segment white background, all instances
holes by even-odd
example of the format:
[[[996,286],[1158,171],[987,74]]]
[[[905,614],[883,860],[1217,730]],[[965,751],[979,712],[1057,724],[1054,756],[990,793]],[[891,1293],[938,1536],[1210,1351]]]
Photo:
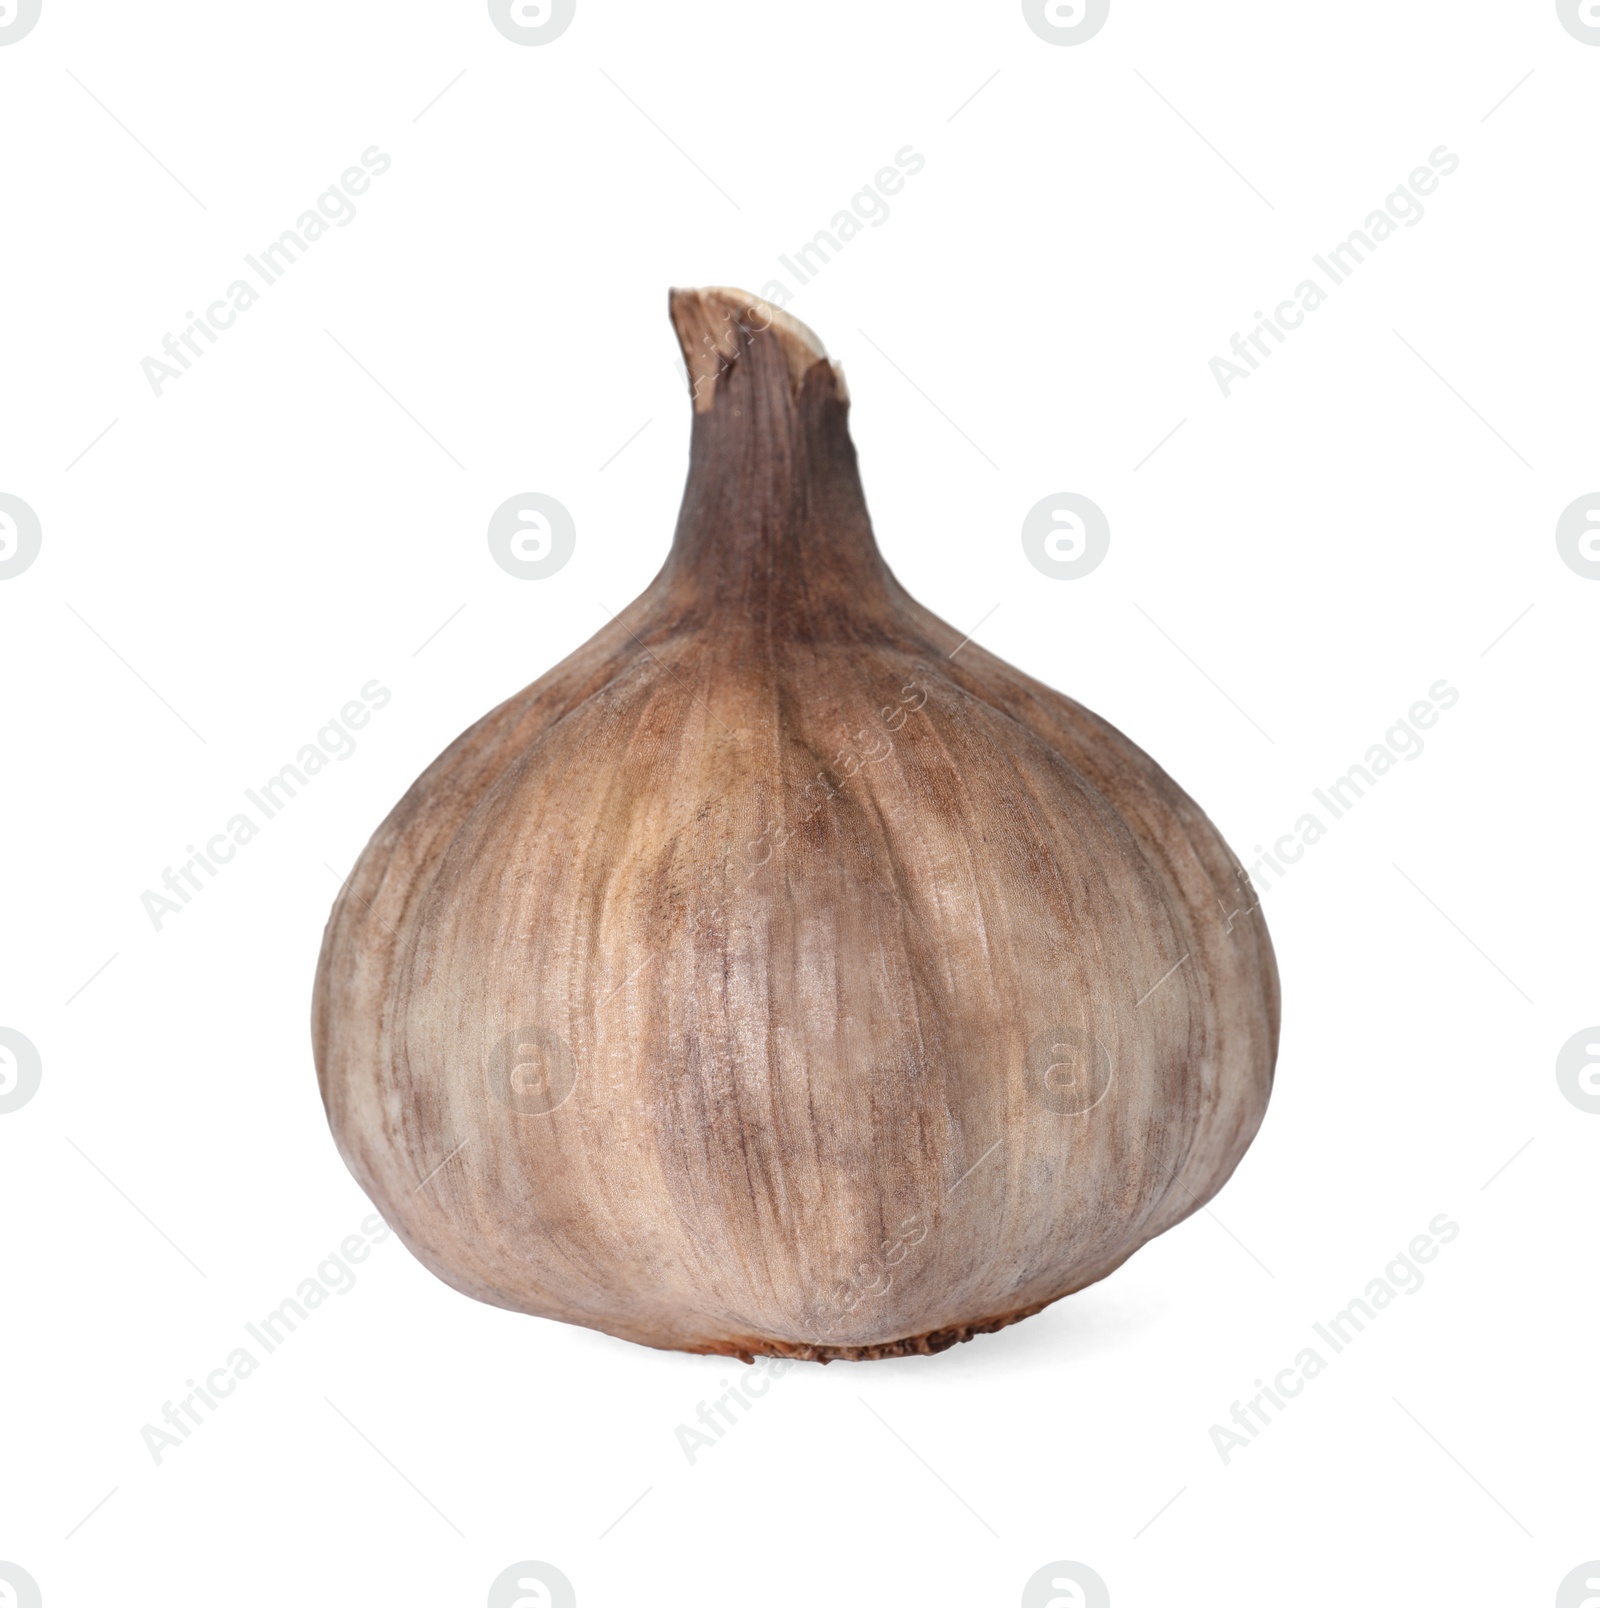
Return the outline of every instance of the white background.
[[[0,1554],[36,1578],[45,1604],[478,1604],[509,1563],[545,1559],[570,1577],[579,1604],[1014,1604],[1043,1564],[1081,1559],[1132,1604],[1552,1603],[1563,1576],[1600,1553],[1593,1229],[1600,1121],[1561,1096],[1554,1057],[1600,1010],[1595,995],[1595,585],[1560,560],[1553,535],[1561,509],[1597,487],[1599,53],[1562,29],[1553,4],[1114,4],[1103,32],[1071,49],[1036,38],[1017,6],[580,2],[561,39],[520,49],[474,4],[45,4],[39,26],[0,54],[0,487],[37,511],[42,554],[0,590],[5,759],[0,1021],[39,1047],[43,1086],[1,1122]],[[674,1434],[740,1365],[663,1353],[476,1304],[436,1282],[392,1239],[160,1467],[139,1434],[371,1212],[328,1137],[307,1043],[311,973],[337,881],[405,786],[462,727],[576,647],[650,580],[670,541],[691,422],[664,307],[669,284],[765,285],[777,275],[848,372],[867,493],[886,558],[917,597],[993,651],[1114,720],[1196,796],[1248,863],[1443,677],[1460,702],[1264,899],[1286,997],[1278,1085],[1262,1132],[1224,1193],[1096,1288],[940,1357],[795,1369],[692,1467]],[[349,760],[332,765],[158,933],[140,900],[373,677],[393,692]],[[1406,1295],[1226,1467],[1208,1434],[1442,1211],[1462,1230]],[[158,399],[139,365],[375,143],[393,160],[359,205]],[[1460,169],[1228,400],[1207,366],[1442,144]],[[521,490],[560,498],[578,525],[572,562],[535,583],[496,568],[484,537],[491,510]],[[1075,582],[1032,569],[1018,537],[1026,510],[1058,490],[1093,497],[1111,521],[1107,561]],[[907,144],[927,158],[892,207],[802,289],[780,266]]]

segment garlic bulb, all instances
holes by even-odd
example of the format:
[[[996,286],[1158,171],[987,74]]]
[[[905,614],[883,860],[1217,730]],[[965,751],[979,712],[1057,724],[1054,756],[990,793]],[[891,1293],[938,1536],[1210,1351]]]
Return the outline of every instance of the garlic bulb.
[[[929,1352],[1019,1319],[1104,1276],[1219,1190],[1254,1135],[1268,1100],[1280,1013],[1274,957],[1241,868],[1205,815],[1145,753],[1097,716],[998,661],[914,602],[891,576],[874,542],[847,427],[845,384],[810,330],[743,292],[673,292],[670,307],[694,385],[689,475],[670,557],[643,595],[571,657],[472,726],[421,776],[369,843],[330,915],[317,977],[313,1033],[323,1097],[344,1160],[403,1240],[443,1280],[478,1299],[664,1348],[824,1359]]]

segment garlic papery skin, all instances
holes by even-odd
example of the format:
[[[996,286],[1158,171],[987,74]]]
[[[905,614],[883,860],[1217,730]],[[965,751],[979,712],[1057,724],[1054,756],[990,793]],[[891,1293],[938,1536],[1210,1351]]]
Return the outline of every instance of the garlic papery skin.
[[[337,899],[324,939],[314,1001],[314,1048],[330,1124],[346,1164],[413,1252],[448,1284],[486,1302],[688,1352],[865,1358],[931,1351],[1013,1321],[1095,1281],[1216,1194],[1256,1133],[1270,1093],[1280,1010],[1274,954],[1242,869],[1204,813],[1153,761],[1107,722],[987,653],[909,598],[878,553],[860,486],[841,376],[809,329],[744,293],[717,289],[671,295],[695,406],[688,482],[667,563],[641,597],[569,658],[470,727],[417,781],[374,835]]]

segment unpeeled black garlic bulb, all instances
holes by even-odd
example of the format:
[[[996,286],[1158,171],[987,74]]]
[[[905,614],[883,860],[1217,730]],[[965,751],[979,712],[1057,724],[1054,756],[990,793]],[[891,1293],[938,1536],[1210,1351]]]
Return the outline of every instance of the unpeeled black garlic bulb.
[[[1220,1189],[1260,1125],[1270,1090],[1280,1012],[1274,954],[1240,866],[1206,816],[1148,756],[1103,720],[989,655],[910,599],[878,554],[858,477],[842,377],[808,329],[744,293],[675,291],[669,303],[694,386],[689,476],[670,556],[644,594],[580,650],[467,730],[416,782],[371,840],[333,907],[313,1002],[315,1055],[331,1127],[348,1166],[411,1250],[449,1285],[490,1303],[688,1352],[863,1358],[932,1351],[1019,1319],[1105,1275]]]

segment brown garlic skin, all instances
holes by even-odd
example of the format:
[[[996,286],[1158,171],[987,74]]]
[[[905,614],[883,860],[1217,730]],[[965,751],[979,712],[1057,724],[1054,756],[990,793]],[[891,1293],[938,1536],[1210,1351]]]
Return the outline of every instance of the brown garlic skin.
[[[1280,1014],[1275,958],[1239,865],[1205,815],[1146,754],[1093,713],[1010,668],[922,608],[893,579],[875,545],[856,468],[842,380],[805,327],[738,291],[673,292],[670,306],[696,387],[690,469],[672,552],[646,593],[568,659],[465,731],[416,782],[369,843],[330,915],[316,982],[312,1036],[328,1118],[347,1165],[409,1247],[440,1279],[485,1302],[690,1352],[862,1358],[933,1350],[1022,1317],[1098,1279],[1216,1194],[1256,1133],[1269,1096]]]

